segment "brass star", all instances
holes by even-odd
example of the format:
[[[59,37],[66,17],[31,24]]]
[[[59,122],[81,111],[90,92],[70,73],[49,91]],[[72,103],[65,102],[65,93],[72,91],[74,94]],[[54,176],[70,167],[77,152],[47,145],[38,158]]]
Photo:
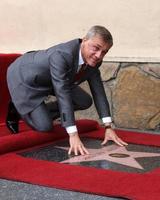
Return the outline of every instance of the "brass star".
[[[136,160],[135,158],[154,157],[160,157],[160,153],[155,153],[141,152],[129,151],[124,147],[116,146],[118,145],[115,144],[107,146],[97,149],[88,148],[88,150],[90,154],[88,155],[81,155],[75,156],[61,162],[62,163],[76,163],[92,161],[105,160],[124,165],[140,169],[144,169]],[[68,150],[68,148],[64,147],[59,147],[59,146],[57,147],[66,150]]]

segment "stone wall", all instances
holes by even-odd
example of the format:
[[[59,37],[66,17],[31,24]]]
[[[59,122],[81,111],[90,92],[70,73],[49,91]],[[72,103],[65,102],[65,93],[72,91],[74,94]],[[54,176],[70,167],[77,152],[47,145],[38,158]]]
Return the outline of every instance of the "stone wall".
[[[160,132],[160,63],[133,63],[105,62],[101,67],[101,72],[102,78],[105,88],[106,93],[108,98],[113,119],[116,127],[121,128],[145,130],[151,130]],[[76,114],[76,118],[87,118],[92,119],[99,120],[97,113],[93,104],[93,106],[87,110],[83,111],[78,111]],[[83,83],[82,87],[89,92],[89,89],[87,83]]]

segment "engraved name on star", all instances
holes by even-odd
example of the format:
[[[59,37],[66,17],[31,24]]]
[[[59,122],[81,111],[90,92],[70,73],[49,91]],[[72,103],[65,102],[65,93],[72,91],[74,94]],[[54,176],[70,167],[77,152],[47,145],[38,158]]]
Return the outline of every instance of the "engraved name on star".
[[[136,158],[153,157],[160,157],[160,153],[156,153],[142,152],[129,151],[124,147],[120,147],[114,144],[112,145],[106,146],[98,149],[94,149],[88,148],[90,154],[88,155],[80,155],[72,157],[63,161],[60,162],[63,163],[78,163],[83,162],[94,161],[105,160],[124,165],[140,169],[144,169],[136,160]],[[59,148],[66,150],[68,150],[69,149],[65,147],[61,147],[57,146]]]

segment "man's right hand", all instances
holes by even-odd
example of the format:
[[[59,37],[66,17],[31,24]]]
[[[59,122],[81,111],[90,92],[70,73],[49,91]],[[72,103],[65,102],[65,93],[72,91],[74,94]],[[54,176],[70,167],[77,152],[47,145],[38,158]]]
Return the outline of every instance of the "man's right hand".
[[[89,154],[88,150],[86,149],[81,141],[77,132],[74,134],[69,136],[69,139],[70,147],[68,152],[69,156],[72,152],[76,155],[78,155],[80,153],[82,155]]]

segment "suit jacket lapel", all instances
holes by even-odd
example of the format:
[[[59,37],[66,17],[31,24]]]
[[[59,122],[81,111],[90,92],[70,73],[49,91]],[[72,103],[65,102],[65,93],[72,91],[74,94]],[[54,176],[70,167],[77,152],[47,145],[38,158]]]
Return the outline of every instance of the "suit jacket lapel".
[[[74,80],[74,78],[79,66],[78,61],[79,63],[79,52],[81,41],[79,38],[79,42],[76,49],[75,49],[73,57],[74,57],[74,59],[72,69],[72,75],[71,80]]]

